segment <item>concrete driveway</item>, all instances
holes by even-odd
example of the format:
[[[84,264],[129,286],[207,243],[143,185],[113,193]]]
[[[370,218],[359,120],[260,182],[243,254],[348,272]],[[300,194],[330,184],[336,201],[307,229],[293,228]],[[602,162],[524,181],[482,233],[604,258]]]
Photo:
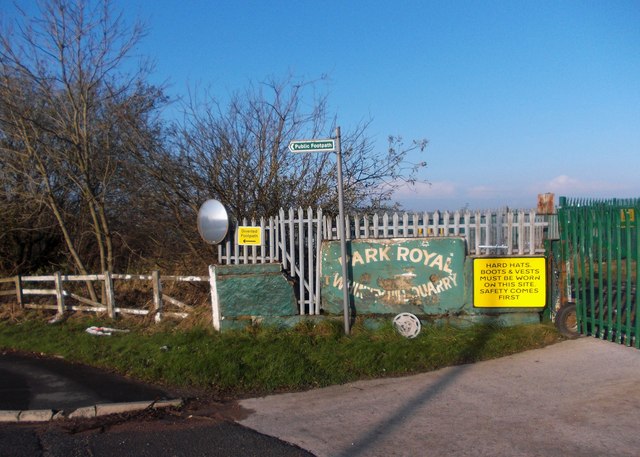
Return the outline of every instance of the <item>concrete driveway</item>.
[[[640,450],[640,350],[586,337],[495,360],[450,368],[410,377],[365,381],[299,393],[286,394],[243,400],[240,405],[252,412],[240,424],[299,446],[318,456],[598,456],[638,456]]]

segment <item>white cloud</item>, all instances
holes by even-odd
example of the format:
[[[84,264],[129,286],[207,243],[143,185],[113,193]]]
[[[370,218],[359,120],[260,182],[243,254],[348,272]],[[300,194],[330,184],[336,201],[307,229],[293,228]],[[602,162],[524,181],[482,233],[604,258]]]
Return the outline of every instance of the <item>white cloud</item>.
[[[548,191],[553,192],[557,194],[566,193],[572,193],[576,191],[580,192],[586,189],[588,186],[581,182],[577,178],[573,178],[567,175],[559,175],[547,183],[546,182],[545,189],[548,189]]]
[[[633,186],[620,182],[585,180],[569,176],[564,174],[555,177],[542,186],[545,192],[552,192],[558,195],[589,197],[615,197],[621,194],[630,194],[631,197],[637,193],[637,185]]]

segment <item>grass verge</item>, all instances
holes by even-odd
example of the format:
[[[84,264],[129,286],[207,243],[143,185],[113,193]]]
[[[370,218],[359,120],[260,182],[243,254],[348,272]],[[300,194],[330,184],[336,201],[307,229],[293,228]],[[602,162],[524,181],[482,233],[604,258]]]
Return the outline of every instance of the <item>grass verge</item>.
[[[99,318],[75,317],[56,324],[49,324],[43,315],[28,313],[0,320],[0,349],[30,352],[62,357],[69,361],[92,365],[145,381],[181,388],[205,389],[213,394],[236,397],[318,387],[375,377],[404,375],[432,370],[447,366],[481,361],[545,346],[559,341],[561,337],[553,326],[544,324],[513,327],[498,327],[482,325],[462,329],[449,326],[425,326],[418,337],[410,340],[399,336],[390,324],[376,330],[369,330],[357,324],[349,337],[344,336],[341,322],[303,323],[289,330],[256,327],[241,331],[218,333],[207,327],[181,328],[175,325],[145,326],[135,322],[123,321],[114,322]],[[88,334],[85,329],[90,326],[104,326],[130,329],[128,333],[100,336]]]

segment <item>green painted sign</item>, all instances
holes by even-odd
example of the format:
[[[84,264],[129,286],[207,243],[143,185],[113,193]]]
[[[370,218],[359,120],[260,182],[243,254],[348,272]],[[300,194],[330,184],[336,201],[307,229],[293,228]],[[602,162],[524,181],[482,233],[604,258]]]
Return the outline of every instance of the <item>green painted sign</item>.
[[[463,238],[444,238],[429,237],[406,239],[363,239],[347,241],[349,275],[352,279],[351,292],[351,302],[358,314],[394,314],[405,312],[416,314],[436,315],[461,310],[464,306],[464,279],[465,243]],[[342,293],[343,283],[340,250],[340,243],[336,241],[324,241],[322,247],[322,301],[325,312],[336,314],[342,313]]]
[[[304,152],[330,152],[335,151],[336,148],[334,139],[323,139],[319,140],[294,140],[289,143],[289,149],[291,152],[295,152],[299,153]]]

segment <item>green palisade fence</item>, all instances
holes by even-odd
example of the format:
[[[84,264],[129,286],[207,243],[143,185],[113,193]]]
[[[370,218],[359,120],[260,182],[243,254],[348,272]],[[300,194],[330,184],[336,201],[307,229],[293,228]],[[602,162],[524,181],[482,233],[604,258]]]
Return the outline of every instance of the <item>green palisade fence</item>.
[[[639,232],[637,226],[637,217],[640,213],[640,199],[617,199],[603,200],[569,199],[560,197],[558,215],[564,276],[563,293],[567,302],[575,302],[579,333],[640,348],[640,321],[637,317],[637,305],[636,292],[640,285],[637,270],[640,253]]]

